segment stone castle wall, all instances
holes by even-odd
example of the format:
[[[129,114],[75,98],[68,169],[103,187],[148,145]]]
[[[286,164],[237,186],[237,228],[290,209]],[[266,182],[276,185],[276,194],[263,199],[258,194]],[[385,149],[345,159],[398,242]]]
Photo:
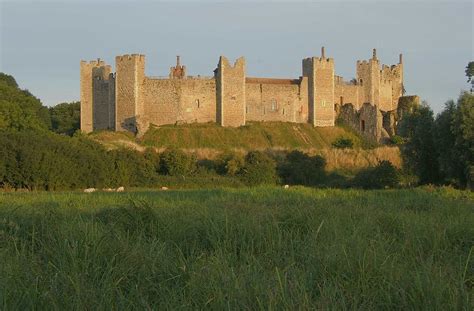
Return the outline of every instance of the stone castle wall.
[[[305,108],[307,105],[307,91],[303,86],[305,82],[301,79],[297,80],[285,79],[275,79],[247,78],[245,86],[246,88],[246,117],[247,121],[277,121],[301,123],[307,122],[307,111]]]
[[[338,116],[364,135],[379,140],[393,132],[393,125],[399,100],[403,94],[403,67],[401,55],[399,65],[381,66],[374,49],[371,60],[357,61],[356,70],[356,78],[348,82],[335,75],[334,59],[325,57],[323,48],[320,57],[311,57],[302,60],[302,76],[295,79],[279,79],[246,77],[245,58],[239,58],[232,65],[226,57],[220,57],[213,77],[196,77],[188,76],[186,67],[181,64],[178,56],[176,66],[171,67],[168,78],[146,77],[145,72],[145,56],[137,54],[117,56],[115,60],[116,64],[116,74],[112,73],[110,66],[99,60],[90,62],[81,61],[81,129],[85,132],[103,129],[144,133],[151,124],[158,126],[167,124],[216,122],[222,126],[235,127],[245,125],[247,121],[278,121],[300,123],[309,123],[315,126],[334,126]]]
[[[201,122],[216,122],[216,83],[213,78],[193,79],[161,79],[145,78],[143,86],[146,115],[151,123],[158,126],[167,124]]]

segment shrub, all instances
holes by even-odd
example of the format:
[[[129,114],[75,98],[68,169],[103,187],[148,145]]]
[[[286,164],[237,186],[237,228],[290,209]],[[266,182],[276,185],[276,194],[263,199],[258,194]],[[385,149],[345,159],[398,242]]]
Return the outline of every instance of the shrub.
[[[192,174],[196,168],[196,160],[194,156],[189,155],[182,151],[177,149],[167,149],[161,154],[160,159],[160,172],[166,175],[177,176],[181,175],[183,176]]]
[[[374,167],[370,167],[363,170],[356,175],[353,181],[354,186],[359,187],[366,189],[376,189],[391,188],[396,186],[401,182],[401,177],[398,169],[393,166],[389,161],[384,160],[378,163],[378,165]]]
[[[296,150],[289,153],[283,163],[279,168],[280,175],[285,183],[303,185],[315,185],[321,183],[324,179],[326,175],[324,170],[326,163],[325,159],[320,156],[310,156],[300,151]]]
[[[244,157],[240,154],[234,153],[226,153],[219,156],[216,161],[216,171],[220,174],[233,176],[238,174],[242,169],[244,167],[245,161]]]
[[[332,144],[332,145],[334,148],[343,149],[352,149],[354,144],[351,138],[338,137]]]
[[[403,138],[397,135],[393,135],[390,139],[390,144],[395,145],[402,145],[404,142]]]
[[[239,176],[246,185],[253,186],[263,184],[275,184],[278,179],[276,172],[276,162],[270,157],[266,154],[262,152],[258,151],[252,151],[247,154],[245,158],[245,163],[243,167],[239,172]]]

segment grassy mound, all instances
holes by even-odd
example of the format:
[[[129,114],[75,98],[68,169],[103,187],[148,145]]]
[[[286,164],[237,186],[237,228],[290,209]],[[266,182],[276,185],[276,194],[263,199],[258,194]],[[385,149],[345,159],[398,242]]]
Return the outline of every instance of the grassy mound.
[[[321,127],[315,128],[308,124],[300,124],[280,122],[252,122],[244,126],[236,128],[222,127],[214,123],[197,124],[169,125],[150,128],[141,139],[136,140],[129,134],[115,132],[100,132],[92,134],[93,138],[111,146],[118,146],[133,142],[140,145],[161,148],[172,147],[189,149],[208,148],[223,150],[232,149],[240,149],[249,150],[274,148],[285,149],[318,149],[331,148],[333,142],[342,137],[352,139],[355,148],[365,147],[368,143],[356,134],[342,127]]]
[[[5,309],[173,309],[343,309],[386,310],[391,309],[472,310],[473,294],[474,197],[472,193],[434,188],[392,191],[318,190],[296,187],[288,190],[272,187],[230,190],[147,191],[124,193],[32,193],[0,195],[0,305]]]

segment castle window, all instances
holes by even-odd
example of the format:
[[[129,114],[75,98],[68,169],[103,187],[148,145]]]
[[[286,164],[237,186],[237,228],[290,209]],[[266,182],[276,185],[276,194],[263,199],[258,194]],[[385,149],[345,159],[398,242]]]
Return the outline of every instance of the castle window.
[[[246,113],[249,113],[249,109],[250,110],[248,105],[247,107],[246,105]]]
[[[324,100],[322,100],[321,105],[322,107],[326,107],[326,101]]]
[[[200,101],[201,100],[197,99],[195,101],[197,108],[200,108]]]
[[[364,132],[365,132],[365,120],[361,120],[361,131]]]
[[[360,79],[359,80],[360,85],[363,85],[363,81],[364,80]]]
[[[272,99],[271,104],[271,111],[276,111],[278,107],[277,108],[277,103],[276,99]]]

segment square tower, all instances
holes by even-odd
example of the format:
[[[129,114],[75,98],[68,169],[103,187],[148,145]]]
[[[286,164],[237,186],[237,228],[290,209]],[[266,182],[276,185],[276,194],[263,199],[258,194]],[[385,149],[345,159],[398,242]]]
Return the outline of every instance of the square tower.
[[[321,57],[314,57],[303,59],[302,65],[303,73],[303,77],[308,77],[308,122],[315,126],[334,126],[335,122],[334,95],[334,60],[331,58],[325,58],[324,46],[321,51]]]
[[[140,128],[138,122],[145,117],[143,98],[143,84],[145,76],[144,70],[145,68],[145,55],[133,54],[131,55],[116,56],[116,78],[115,76],[116,86],[115,96],[116,110],[115,127],[117,131],[128,131],[137,132],[137,128]]]
[[[236,60],[234,66],[230,65],[228,59],[221,55],[216,72],[216,100],[217,98],[216,117],[217,123],[223,126],[236,127],[245,125],[246,121],[246,116],[245,109],[246,105],[245,88],[245,59],[242,57]]]

